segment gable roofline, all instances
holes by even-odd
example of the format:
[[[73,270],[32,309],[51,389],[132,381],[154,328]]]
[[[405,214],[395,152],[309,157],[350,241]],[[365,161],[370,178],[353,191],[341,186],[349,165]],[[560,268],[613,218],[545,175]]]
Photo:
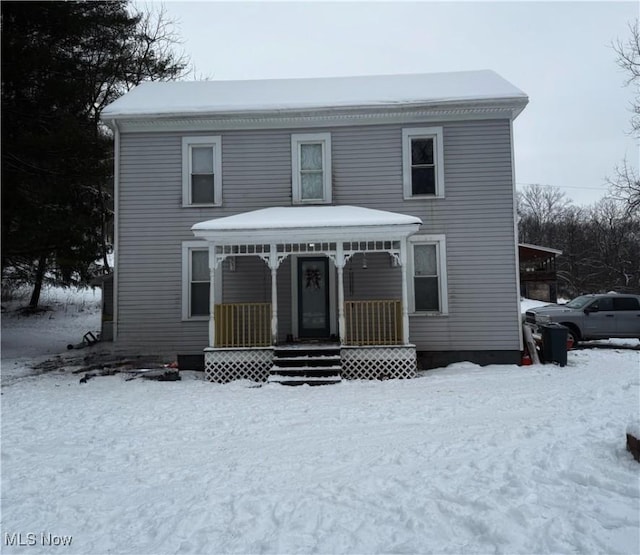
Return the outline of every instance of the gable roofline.
[[[441,119],[464,114],[501,112],[501,117],[515,118],[529,101],[526,94],[491,70],[467,72],[301,79],[277,79],[253,81],[147,82],[140,85],[105,108],[101,116],[106,123],[118,121],[125,127],[170,127],[181,124],[188,128],[196,122],[218,123],[229,128],[286,126],[293,124],[307,125],[314,120],[331,123],[348,120],[349,122],[397,118],[425,112]]]
[[[192,131],[248,129],[305,128],[358,125],[393,124],[408,124],[416,122],[435,122],[476,119],[515,119],[527,104],[527,100],[516,98],[486,101],[437,103],[429,104],[394,106],[339,108],[301,111],[241,112],[221,114],[184,113],[164,114],[156,114],[109,119],[102,117],[103,121],[112,128],[118,127],[122,132],[145,131]]]

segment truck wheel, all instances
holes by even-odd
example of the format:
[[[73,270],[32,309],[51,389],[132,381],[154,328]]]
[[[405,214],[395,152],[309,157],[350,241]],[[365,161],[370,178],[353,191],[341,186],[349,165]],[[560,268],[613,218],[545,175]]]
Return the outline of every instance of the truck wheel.
[[[563,323],[563,325],[568,328],[567,347],[568,351],[573,348],[576,348],[579,342],[580,338],[580,334],[578,330],[573,324]]]

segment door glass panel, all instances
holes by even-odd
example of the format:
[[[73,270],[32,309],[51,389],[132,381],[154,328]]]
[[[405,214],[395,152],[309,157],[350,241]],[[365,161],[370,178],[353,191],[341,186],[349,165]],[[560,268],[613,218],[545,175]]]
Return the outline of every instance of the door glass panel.
[[[305,330],[315,330],[319,331],[327,328],[327,269],[325,261],[317,261],[301,261],[300,285],[301,317],[301,327]]]
[[[640,310],[640,305],[637,299],[630,297],[625,297],[621,298],[616,298],[612,299],[613,309],[617,311],[636,311]]]
[[[613,300],[610,298],[601,298],[594,302],[591,306],[592,308],[596,308],[600,311],[613,311]]]

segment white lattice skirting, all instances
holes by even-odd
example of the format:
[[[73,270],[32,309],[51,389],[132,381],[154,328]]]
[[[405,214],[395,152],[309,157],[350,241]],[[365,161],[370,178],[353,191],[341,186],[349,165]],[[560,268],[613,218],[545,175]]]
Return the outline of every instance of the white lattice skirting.
[[[417,362],[415,346],[397,346],[345,347],[341,348],[342,369],[342,378],[347,379],[407,379],[416,377]],[[273,364],[273,348],[249,348],[243,349],[205,349],[205,377],[210,382],[225,383],[240,379],[246,379],[258,382],[266,382]]]
[[[415,346],[404,346],[349,347],[341,348],[342,368],[342,378],[347,379],[404,379],[416,377],[417,363]]]
[[[205,349],[205,375],[206,379],[213,382],[224,383],[240,379],[246,379],[258,382],[266,382],[273,363],[273,348],[247,348],[245,349]]]

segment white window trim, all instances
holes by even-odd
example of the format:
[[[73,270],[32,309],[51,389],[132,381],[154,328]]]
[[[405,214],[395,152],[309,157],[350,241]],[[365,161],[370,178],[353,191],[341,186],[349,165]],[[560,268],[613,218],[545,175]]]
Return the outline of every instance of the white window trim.
[[[408,286],[409,308],[409,312],[414,315],[448,315],[449,311],[448,304],[447,268],[446,259],[446,241],[444,233],[436,235],[414,235],[409,237],[409,250],[407,274]],[[414,273],[414,245],[421,245],[423,244],[435,244],[436,248],[438,265],[439,303],[440,307],[440,311],[416,311],[415,304]]]
[[[420,127],[418,128],[402,128],[402,135],[403,184],[403,194],[405,200],[420,200],[438,198],[444,198],[445,194],[443,138],[443,127]],[[435,183],[435,195],[412,195],[412,188],[411,157],[411,140],[416,138],[430,138],[434,140]]]
[[[221,136],[193,136],[182,138],[182,207],[197,207],[220,206],[222,203],[222,140]],[[214,176],[214,203],[192,203],[191,170],[192,158],[190,149],[194,146],[212,146],[214,153],[214,162],[213,166]]]
[[[310,133],[308,134],[291,134],[291,141],[292,179],[292,200],[293,204],[328,204],[332,202],[332,184],[331,133]],[[306,143],[318,143],[322,143],[323,167],[323,199],[302,200],[302,195],[300,177],[300,145]]]
[[[182,271],[181,277],[182,285],[182,321],[209,321],[210,316],[206,315],[191,316],[190,311],[191,301],[190,297],[191,293],[191,253],[195,250],[208,250],[209,247],[207,242],[199,240],[193,240],[191,241],[183,241],[181,245]],[[215,272],[214,281],[214,285],[216,292],[216,299],[220,302],[222,290],[222,272],[220,266]]]

